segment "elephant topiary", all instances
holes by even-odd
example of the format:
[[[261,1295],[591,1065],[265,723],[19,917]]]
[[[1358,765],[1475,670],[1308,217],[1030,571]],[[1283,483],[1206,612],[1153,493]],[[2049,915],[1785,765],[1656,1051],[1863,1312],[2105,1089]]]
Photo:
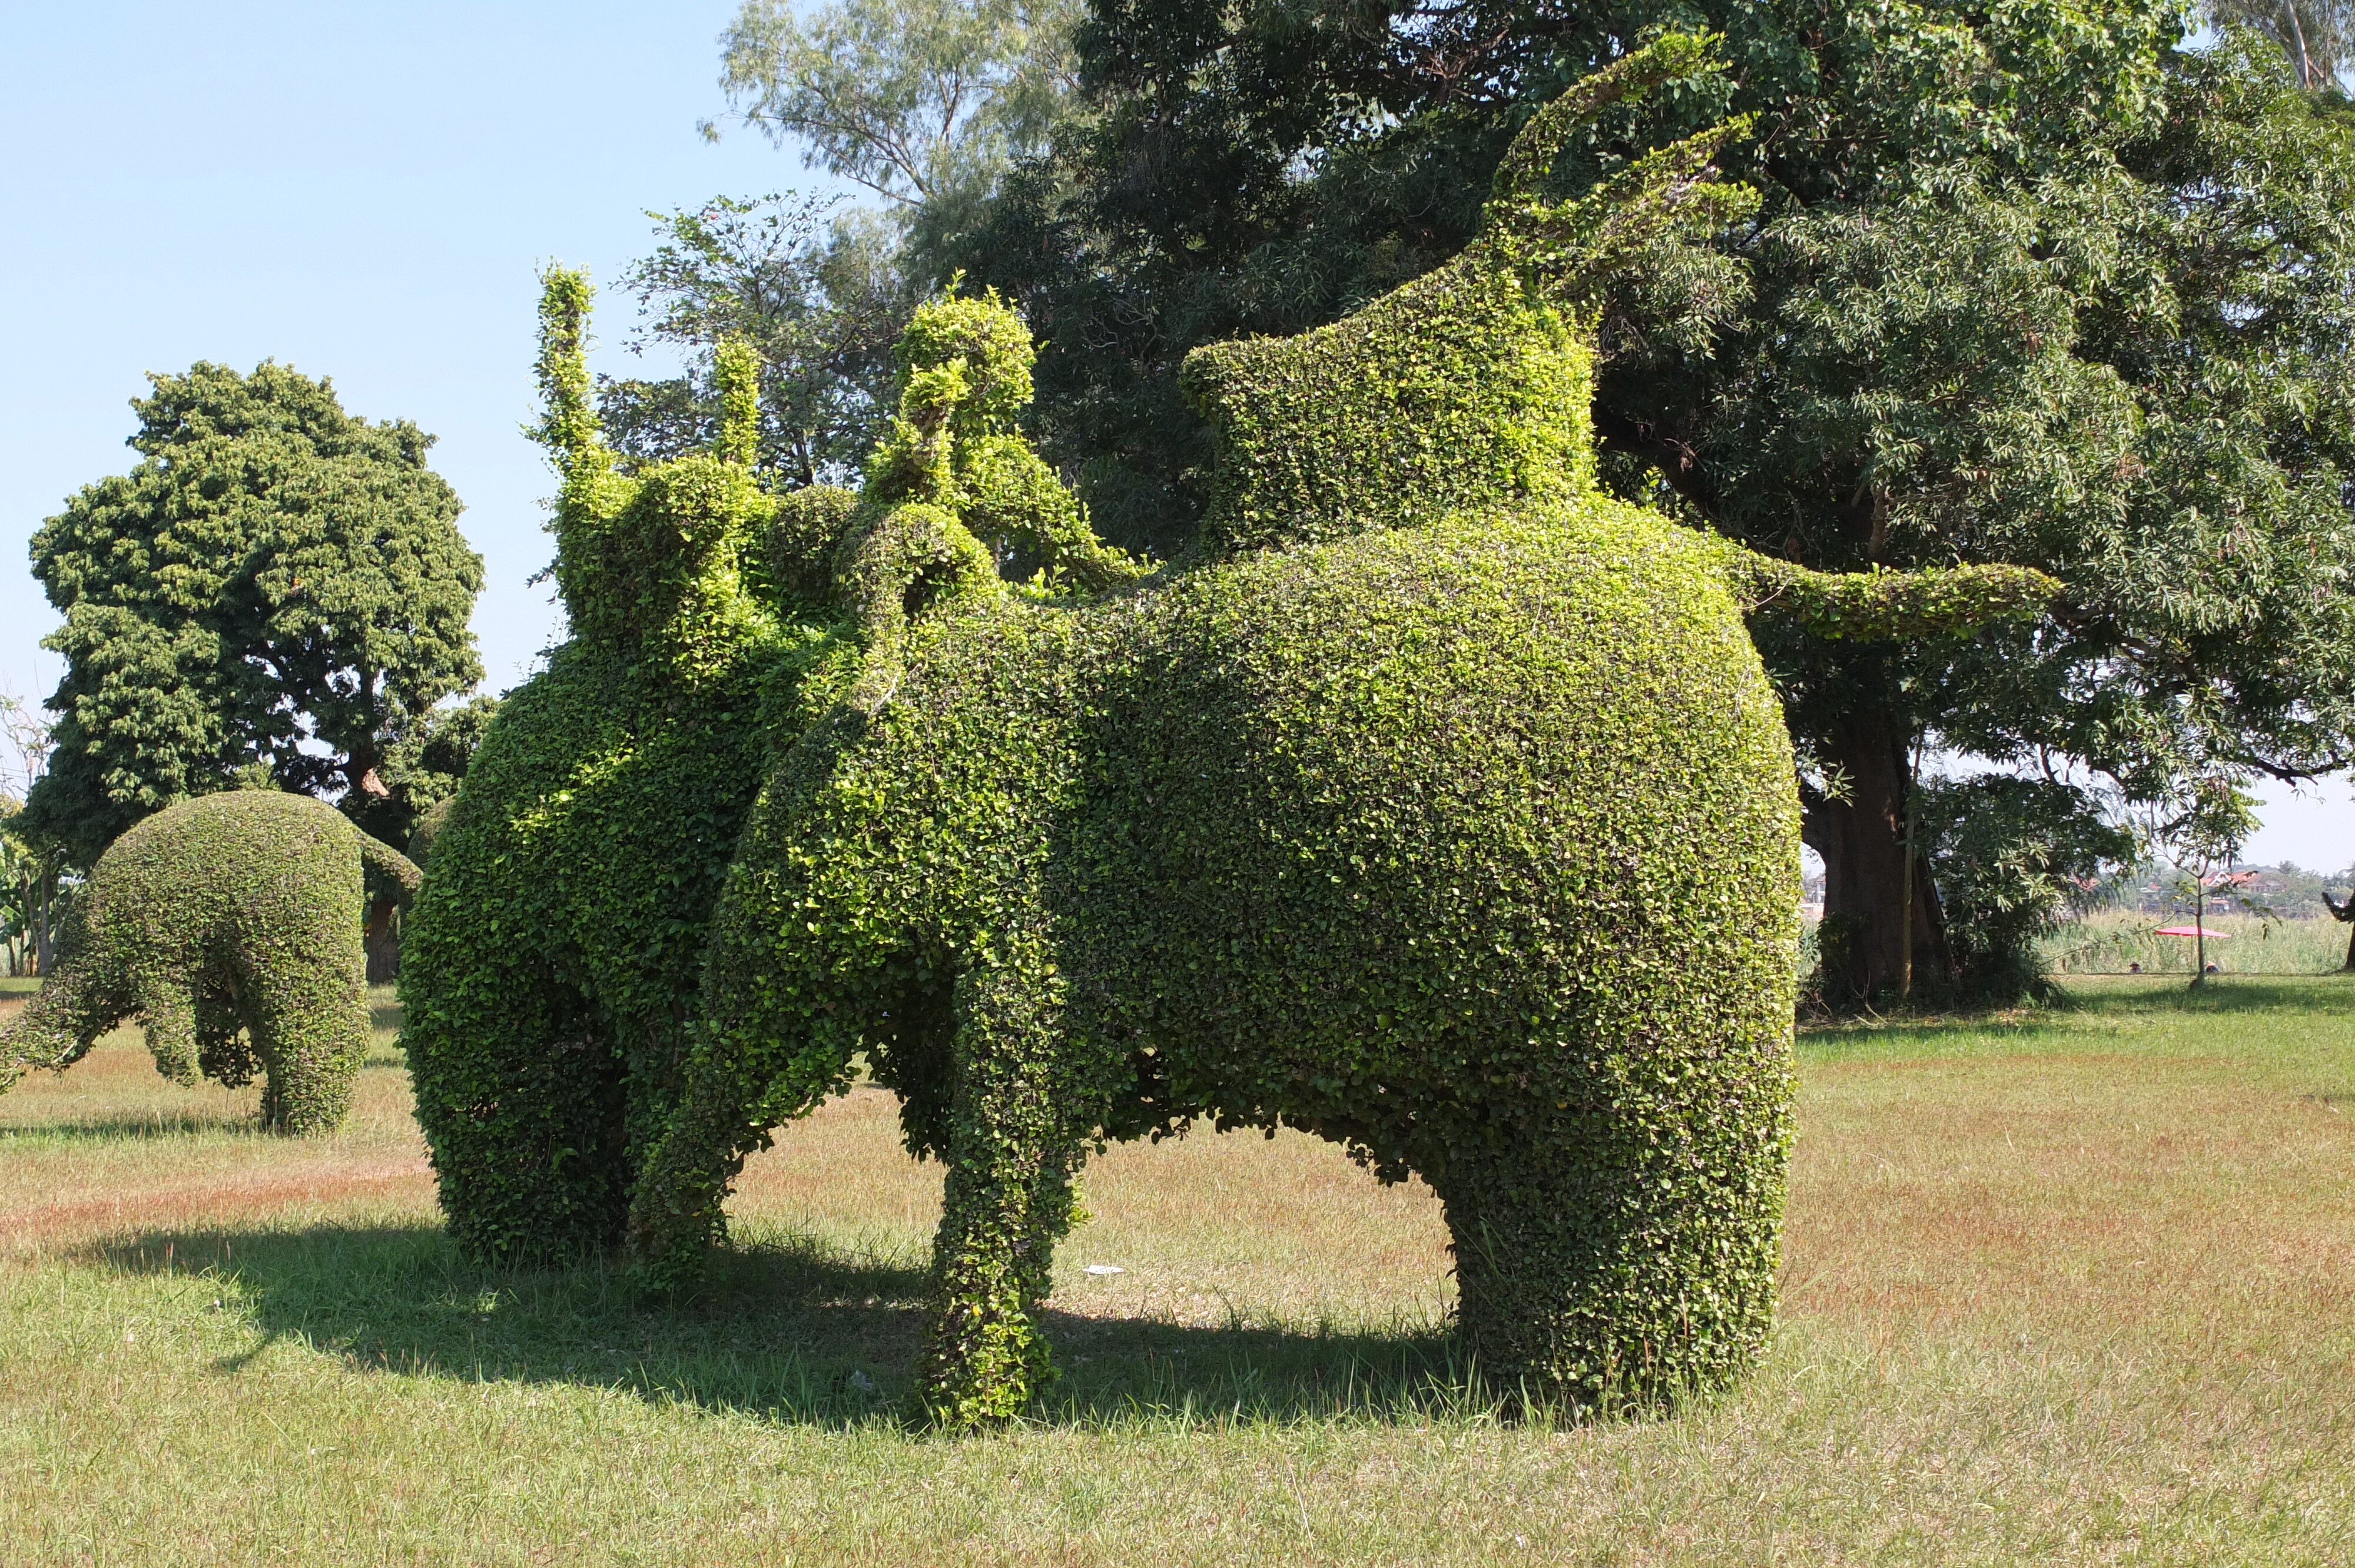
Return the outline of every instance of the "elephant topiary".
[[[1464,1339],[1488,1377],[1543,1398],[1647,1403],[1723,1385],[1755,1359],[1771,1322],[1788,1141],[1799,842],[1793,753],[1743,616],[1769,600],[1831,634],[1884,636],[1956,628],[2041,601],[2053,585],[2024,571],[1824,577],[1758,557],[1598,493],[1592,477],[1590,283],[1668,225],[1739,207],[1706,174],[1722,132],[1665,150],[1584,201],[1548,205],[1535,194],[1563,137],[1609,101],[1699,64],[1700,45],[1673,37],[1594,77],[1534,120],[1501,168],[1486,233],[1458,259],[1331,328],[1197,352],[1186,383],[1222,436],[1213,511],[1193,555],[1150,578],[1094,542],[1079,510],[1009,430],[1028,383],[1028,334],[994,301],[937,301],[911,328],[907,394],[835,558],[837,600],[858,629],[858,663],[805,691],[842,695],[783,752],[752,807],[710,923],[695,1044],[668,1126],[636,1174],[631,1234],[657,1281],[692,1280],[742,1158],[867,1068],[901,1097],[908,1145],[949,1164],[922,1388],[935,1417],[960,1425],[1016,1414],[1050,1370],[1035,1314],[1088,1149],[1188,1124],[1299,1128],[1341,1142],[1387,1180],[1420,1172],[1440,1194],[1453,1240]],[[1025,585],[1003,580],[1007,558],[1039,567]]]
[[[126,831],[101,856],[69,917],[58,971],[0,1036],[0,1090],[34,1066],[63,1070],[124,1019],[140,1017],[159,1070],[176,1082],[192,1083],[199,1073],[232,1087],[264,1075],[261,1119],[272,1131],[307,1135],[330,1131],[344,1118],[370,1036],[361,933],[365,863],[414,894],[420,874],[405,856],[361,832],[336,809],[310,798],[266,789],[203,796],[165,809]]]

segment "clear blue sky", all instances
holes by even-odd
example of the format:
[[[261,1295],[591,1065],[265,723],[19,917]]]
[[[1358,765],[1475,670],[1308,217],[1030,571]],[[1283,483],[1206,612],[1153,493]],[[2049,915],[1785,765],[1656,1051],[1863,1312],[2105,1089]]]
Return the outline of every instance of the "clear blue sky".
[[[648,246],[646,211],[826,183],[751,132],[705,143],[695,123],[721,111],[717,38],[736,0],[631,6],[604,0],[413,0],[399,6],[221,0],[199,5],[103,0],[39,6],[16,0],[1,14],[0,207],[10,225],[0,255],[7,376],[0,379],[0,691],[46,697],[59,666],[37,643],[56,620],[24,566],[30,532],[80,485],[130,466],[128,398],[144,390],[143,374],[208,359],[245,369],[268,357],[332,378],[351,412],[410,418],[441,439],[432,459],[468,504],[462,526],[486,561],[489,581],[474,620],[493,691],[515,684],[556,628],[547,588],[526,586],[549,555],[539,503],[553,484],[519,426],[531,416],[535,270],[549,259],[586,266],[601,282]],[[2336,780],[2310,802],[2277,798],[2250,858],[2338,868],[2355,862],[2355,810]],[[610,298],[600,318],[601,362],[623,365],[628,302]]]
[[[475,625],[493,690],[514,684],[557,624],[546,589],[525,586],[549,557],[540,502],[554,487],[536,449],[517,432],[531,415],[535,270],[550,258],[586,267],[602,282],[650,245],[645,210],[698,205],[711,196],[826,185],[795,157],[743,131],[707,144],[695,124],[722,111],[717,37],[736,10],[734,0],[662,5],[418,0],[396,5],[219,0],[197,5],[105,0],[38,7],[17,0],[0,21],[1,207],[10,226],[0,263],[8,374],[0,383],[0,690],[46,697],[59,670],[37,641],[57,620],[25,567],[29,534],[80,485],[130,466],[128,398],[144,390],[143,374],[208,359],[245,369],[268,357],[332,378],[349,411],[409,418],[440,438],[432,459],[468,504],[461,524],[488,566]],[[622,296],[602,301],[600,359],[613,366],[634,311]]]

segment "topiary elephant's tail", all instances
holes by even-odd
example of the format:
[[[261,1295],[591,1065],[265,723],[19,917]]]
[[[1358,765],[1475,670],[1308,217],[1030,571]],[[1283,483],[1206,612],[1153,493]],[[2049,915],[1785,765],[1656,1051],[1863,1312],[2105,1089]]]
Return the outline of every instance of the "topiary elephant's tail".
[[[404,900],[414,897],[421,886],[422,874],[415,863],[397,850],[364,832],[355,830],[363,863],[399,885],[403,889]]]

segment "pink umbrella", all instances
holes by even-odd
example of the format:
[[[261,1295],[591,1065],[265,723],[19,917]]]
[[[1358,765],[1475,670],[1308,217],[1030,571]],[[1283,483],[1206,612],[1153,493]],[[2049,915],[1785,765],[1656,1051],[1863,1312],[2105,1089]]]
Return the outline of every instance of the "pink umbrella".
[[[2204,938],[2213,939],[2229,938],[2232,933],[2197,926],[2172,926],[2156,928],[2155,935],[2189,938]]]

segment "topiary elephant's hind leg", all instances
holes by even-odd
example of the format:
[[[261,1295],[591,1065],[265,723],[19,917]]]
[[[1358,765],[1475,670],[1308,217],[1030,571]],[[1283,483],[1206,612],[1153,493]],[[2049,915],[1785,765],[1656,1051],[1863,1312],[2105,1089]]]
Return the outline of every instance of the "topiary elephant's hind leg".
[[[957,1028],[944,1212],[936,1241],[933,1277],[937,1315],[930,1330],[922,1368],[922,1395],[931,1418],[946,1426],[972,1426],[1017,1415],[1052,1372],[1050,1356],[1035,1314],[1050,1287],[1053,1246],[1071,1224],[1072,1177],[1082,1155],[1084,1129],[1072,1127],[1068,1098],[1057,1088],[1060,983],[1034,952],[1007,962],[1004,954],[962,976],[956,986]]]
[[[241,1087],[250,1083],[259,1068],[233,989],[225,982],[206,985],[197,993],[195,1020],[197,1066],[203,1075],[231,1088]]]
[[[1609,1117],[1450,1164],[1434,1184],[1443,1199],[1455,1252],[1461,1338],[1487,1386],[1506,1397],[1620,1409],[1657,1408],[1683,1395],[1722,1388],[1753,1364],[1771,1331],[1784,1183],[1779,1136],[1710,1139],[1705,1115],[1694,1138],[1673,1129],[1657,1139]]]

